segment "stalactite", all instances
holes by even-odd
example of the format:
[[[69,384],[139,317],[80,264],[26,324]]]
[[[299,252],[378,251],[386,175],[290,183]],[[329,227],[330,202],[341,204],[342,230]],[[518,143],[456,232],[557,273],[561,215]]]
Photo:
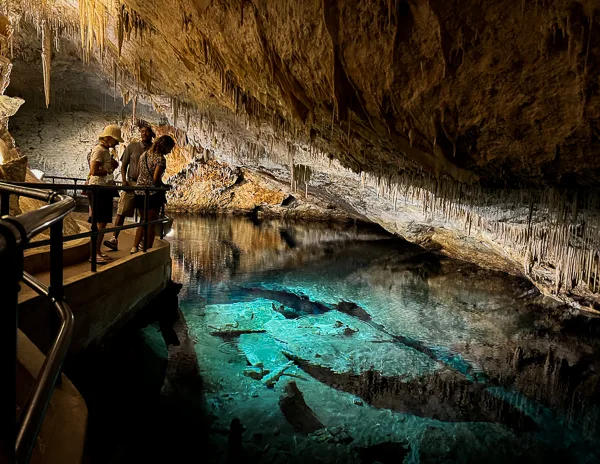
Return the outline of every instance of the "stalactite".
[[[42,24],[42,54],[43,74],[44,88],[46,108],[48,108],[50,104],[50,82],[52,50],[52,45],[53,41],[52,37],[52,33],[47,21],[43,19]]]
[[[584,66],[584,75],[586,74],[587,70],[587,66],[589,54],[590,44],[593,26],[594,18],[592,14],[589,19],[589,31],[586,49],[585,61]]]

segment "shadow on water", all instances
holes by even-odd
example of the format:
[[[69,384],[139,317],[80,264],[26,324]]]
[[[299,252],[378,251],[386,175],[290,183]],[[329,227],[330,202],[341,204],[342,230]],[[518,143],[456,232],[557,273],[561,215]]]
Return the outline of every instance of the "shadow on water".
[[[497,422],[520,431],[534,431],[538,429],[534,421],[521,411],[488,392],[483,384],[474,384],[463,377],[449,370],[444,370],[412,380],[407,380],[402,377],[385,377],[373,369],[360,374],[339,374],[321,366],[309,363],[286,352],[287,357],[293,360],[306,372],[316,379],[334,388],[360,397],[373,406],[448,422]]]

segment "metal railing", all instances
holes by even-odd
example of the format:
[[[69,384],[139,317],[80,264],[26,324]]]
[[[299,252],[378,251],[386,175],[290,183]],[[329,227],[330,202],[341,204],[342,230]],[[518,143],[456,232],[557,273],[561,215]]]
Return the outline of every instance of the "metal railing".
[[[19,183],[0,182],[0,291],[3,321],[0,327],[3,339],[8,341],[9,351],[3,358],[8,364],[2,368],[2,372],[15,372],[15,362],[17,358],[18,296],[21,281],[46,298],[60,317],[60,325],[24,407],[20,414],[15,429],[15,400],[8,395],[0,397],[0,426],[2,434],[0,444],[0,461],[4,462],[3,456],[13,456],[20,463],[28,463],[55,386],[60,379],[61,368],[69,346],[73,330],[74,320],[72,311],[64,300],[63,277],[63,243],[87,237],[91,238],[91,270],[96,272],[97,235],[138,227],[144,227],[143,252],[148,249],[148,227],[161,224],[160,238],[164,238],[164,224],[171,220],[164,215],[164,205],[159,219],[148,221],[149,197],[151,191],[167,191],[167,187],[141,187],[85,185],[85,180],[69,178],[80,183],[76,188],[89,195],[91,207],[91,231],[67,236],[63,236],[63,223],[65,216],[75,209],[75,199],[63,193],[73,188],[75,184]],[[96,216],[96,204],[99,193],[106,190],[114,192],[121,191],[144,190],[144,218],[142,222],[98,230]],[[23,270],[24,250],[50,245],[50,286],[47,286]],[[28,197],[50,203],[36,210],[16,216],[9,216],[11,195]],[[32,238],[49,228],[50,239],[32,242]]]
[[[164,238],[164,225],[170,222],[170,218],[165,215],[163,204],[158,218],[151,221],[145,219],[140,222],[98,230],[96,214],[97,208],[96,202],[100,192],[135,191],[144,191],[144,207],[143,205],[144,218],[148,218],[149,204],[149,199],[151,192],[165,192],[170,190],[170,186],[162,187],[127,186],[119,185],[89,185],[85,184],[85,179],[67,178],[80,182],[76,188],[84,193],[87,192],[91,208],[91,231],[65,236],[62,242],[66,242],[88,237],[91,237],[91,249],[90,253],[91,263],[91,270],[96,273],[97,267],[97,238],[99,234],[105,234],[117,231],[140,227],[144,228],[142,246],[142,251],[146,252],[148,248],[148,227],[157,224],[161,224],[160,239]],[[55,183],[51,184],[41,183],[14,183],[12,184],[25,187],[38,188],[66,192],[74,189],[74,184],[59,184]],[[49,245],[50,240],[45,240],[41,241],[37,241],[28,245],[27,249]]]
[[[16,458],[16,462],[23,463],[29,462],[44,417],[55,387],[71,339],[73,328],[73,314],[63,298],[63,264],[62,229],[64,217],[75,208],[75,202],[71,197],[53,192],[13,185],[0,182],[0,292],[4,303],[8,303],[8,308],[3,305],[1,330],[3,338],[9,341],[6,359],[8,365],[3,369],[3,373],[15,373],[15,362],[17,356],[18,302],[19,282],[22,281],[49,300],[57,312],[60,320],[60,326],[44,361],[15,426],[15,398],[4,394],[0,401],[1,405],[0,418],[2,422],[2,446],[0,450],[3,456]],[[31,239],[47,228],[50,228],[50,258],[51,266],[50,287],[47,287],[36,279],[23,271],[24,251]],[[8,216],[10,195],[18,195],[50,203],[36,210],[12,217]],[[16,376],[13,383],[16,389]]]

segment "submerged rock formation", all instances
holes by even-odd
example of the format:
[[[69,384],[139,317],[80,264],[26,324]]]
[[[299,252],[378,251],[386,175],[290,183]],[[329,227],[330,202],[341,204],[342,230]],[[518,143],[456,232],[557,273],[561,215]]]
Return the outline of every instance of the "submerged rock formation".
[[[422,0],[375,1],[335,0],[293,2],[266,0],[81,0],[11,1],[8,9],[12,24],[37,28],[46,102],[52,107],[53,54],[62,49],[74,50],[96,72],[112,82],[103,84],[106,95],[119,93],[136,117],[139,105],[150,104],[186,135],[180,140],[204,156],[268,173],[289,183],[294,192],[318,188],[323,195],[341,198],[349,209],[408,239],[472,261],[526,275],[545,293],[588,309],[599,308],[600,276],[600,141],[599,104],[600,30],[597,1],[545,0],[515,4],[507,0],[476,4],[454,1]],[[18,50],[25,61],[33,46],[30,41]]]

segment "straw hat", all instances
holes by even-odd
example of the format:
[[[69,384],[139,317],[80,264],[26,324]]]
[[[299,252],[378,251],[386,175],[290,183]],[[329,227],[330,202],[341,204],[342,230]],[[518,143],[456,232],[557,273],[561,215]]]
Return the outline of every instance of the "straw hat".
[[[123,143],[124,141],[121,136],[121,128],[117,125],[109,125],[107,126],[106,126],[102,134],[100,134],[98,138],[100,139],[104,137],[111,137],[118,141],[118,142]]]

